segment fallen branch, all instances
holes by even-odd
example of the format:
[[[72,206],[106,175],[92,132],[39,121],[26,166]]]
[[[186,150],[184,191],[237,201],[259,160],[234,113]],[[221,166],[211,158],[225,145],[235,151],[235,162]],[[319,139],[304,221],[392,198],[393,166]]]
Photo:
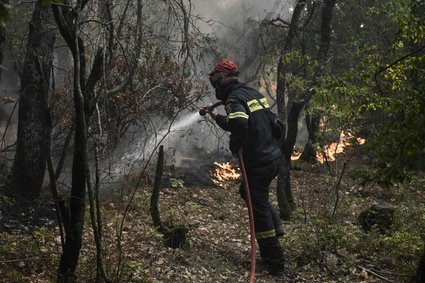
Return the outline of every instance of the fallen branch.
[[[375,272],[362,266],[359,266],[360,268],[369,273],[387,282],[394,283],[395,283],[395,282]]]
[[[378,270],[374,268],[372,268],[372,271],[378,272],[384,274],[396,276],[403,277],[411,277],[411,275],[405,274],[394,272],[389,271],[385,270]]]
[[[31,257],[27,258],[19,259],[8,260],[0,261],[1,264],[7,263],[20,262],[25,261],[40,260],[44,260],[49,258],[47,257]]]

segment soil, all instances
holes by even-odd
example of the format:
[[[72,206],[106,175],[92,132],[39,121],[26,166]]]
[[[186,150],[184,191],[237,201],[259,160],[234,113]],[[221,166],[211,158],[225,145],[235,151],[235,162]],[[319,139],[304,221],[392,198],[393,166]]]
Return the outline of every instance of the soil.
[[[199,183],[190,186],[184,183],[185,174],[177,174],[174,179],[182,178],[182,182],[165,182],[160,194],[159,205],[162,221],[172,226],[185,227],[188,231],[184,247],[174,249],[165,246],[163,235],[153,227],[149,207],[151,189],[147,187],[137,188],[124,223],[121,218],[135,187],[125,183],[120,190],[110,196],[102,203],[103,227],[103,257],[109,278],[120,274],[120,282],[248,282],[250,261],[250,246],[248,212],[238,193],[239,181],[228,182],[222,187],[216,185]],[[378,266],[369,255],[349,255],[353,252],[347,247],[318,251],[315,257],[299,249],[299,245],[308,244],[309,236],[297,238],[302,223],[332,211],[334,204],[328,197],[334,194],[333,186],[327,192],[323,185],[324,166],[315,166],[296,160],[292,176],[292,186],[297,208],[292,220],[284,222],[285,234],[281,241],[286,254],[286,267],[282,277],[271,276],[259,263],[256,274],[256,282],[371,282],[409,282],[409,274],[400,274],[383,265]],[[3,244],[0,249],[0,277],[2,282],[51,282],[55,280],[55,272],[60,254],[60,240],[53,203],[48,199],[32,207],[10,205],[1,207],[0,240]],[[95,248],[87,210],[87,220],[79,265],[77,270],[78,282],[93,282],[96,271]],[[345,199],[349,196],[355,198],[357,214],[379,197],[385,197],[384,191],[356,187],[353,182],[344,186],[341,198]],[[361,235],[361,228],[356,222],[356,215],[345,213],[347,208],[338,208],[338,221]],[[122,222],[122,266],[121,273],[116,272],[120,254],[117,248],[117,233]],[[271,186],[271,202],[277,207],[274,181]],[[355,168],[364,162],[361,158],[352,162]],[[351,173],[348,169],[346,182],[350,182]]]

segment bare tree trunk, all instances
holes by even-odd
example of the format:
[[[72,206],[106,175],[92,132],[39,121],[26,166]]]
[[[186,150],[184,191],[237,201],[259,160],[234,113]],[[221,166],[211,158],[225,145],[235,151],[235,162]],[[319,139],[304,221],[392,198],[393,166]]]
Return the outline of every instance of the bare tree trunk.
[[[99,195],[100,179],[99,158],[99,147],[97,143],[95,146],[95,168],[96,172],[94,192],[88,194],[93,196],[90,204],[91,213],[94,213],[91,216],[92,226],[94,231],[94,235],[96,246],[96,251],[97,269],[96,278],[97,282],[110,282],[106,271],[104,266],[103,259],[102,236],[102,221],[100,204]],[[88,188],[91,190],[91,187]]]
[[[421,258],[418,265],[416,274],[413,283],[421,283],[425,282],[425,247]]]
[[[150,211],[153,222],[155,228],[158,228],[161,233],[166,233],[164,232],[168,229],[167,228],[162,222],[160,218],[160,215],[158,207],[158,202],[161,184],[161,180],[163,172],[164,162],[164,155],[163,146],[162,144],[159,148],[158,158],[157,163],[155,177],[154,185],[150,201]]]
[[[163,144],[159,148],[158,159],[155,176],[154,186],[151,197],[150,204],[150,211],[154,226],[164,235],[164,242],[167,247],[176,248],[183,248],[186,244],[186,236],[188,229],[184,226],[172,226],[163,224],[160,218],[160,213],[158,207],[158,202],[161,184],[161,180],[163,172],[164,163],[164,159]]]
[[[90,1],[86,0],[79,0],[75,1],[63,0],[62,4],[52,3],[52,7],[58,28],[73,56],[74,70],[73,78],[74,86],[75,125],[73,165],[72,172],[72,183],[68,221],[69,225],[65,225],[65,242],[58,272],[58,281],[65,282],[75,280],[75,272],[78,262],[81,245],[81,238],[84,225],[86,185],[92,197],[90,175],[88,164],[88,151],[87,147],[88,131],[87,125],[96,107],[97,99],[95,92],[96,86],[101,78],[108,80],[114,66],[115,51],[121,47],[118,42],[122,28],[125,24],[126,14],[131,1],[128,1],[119,21],[117,30],[114,26],[115,22],[112,18],[112,1],[99,2],[101,9],[100,21],[107,32],[105,43],[96,50],[85,49],[84,36],[79,37],[79,32],[82,25],[80,18],[83,10]],[[101,223],[98,200],[95,198],[90,200],[92,211],[92,221],[97,249],[98,265],[98,278],[107,281],[101,259]],[[138,65],[142,48],[135,48],[134,53],[130,61],[128,75],[121,84],[108,91],[105,96],[116,94],[126,89],[131,83]],[[142,19],[142,0],[137,0],[137,21],[135,36],[136,47],[141,47],[143,30]],[[89,54],[95,54],[91,61],[85,59]],[[93,62],[89,74],[87,62]],[[98,182],[94,190],[98,191]],[[73,8],[70,3],[76,3]],[[97,205],[96,215],[94,209]]]
[[[418,283],[425,282],[425,247],[424,247],[422,256],[418,264],[414,283]],[[413,15],[417,17],[419,17],[425,13],[425,4],[418,4],[420,3],[419,1],[416,5],[412,6],[411,10]],[[415,83],[415,89],[419,89],[419,82],[421,79],[414,75],[413,80]],[[410,49],[415,49],[419,48],[419,43],[417,43],[416,46],[412,45]],[[421,163],[421,167],[425,169],[425,163],[422,159]],[[424,107],[425,103],[422,103],[422,110]]]
[[[101,258],[101,223],[98,200],[93,198],[88,161],[88,122],[95,108],[96,99],[95,94],[95,88],[102,76],[104,69],[106,73],[110,70],[112,61],[105,62],[105,55],[112,59],[111,48],[104,52],[104,48],[100,47],[94,52],[90,73],[86,74],[88,69],[86,65],[86,52],[84,42],[80,34],[80,22],[81,12],[89,1],[83,0],[76,1],[75,7],[71,7],[70,2],[65,0],[63,4],[52,4],[52,8],[59,31],[67,44],[72,54],[74,67],[73,82],[73,92],[75,112],[74,133],[74,146],[71,195],[67,211],[63,213],[64,223],[70,223],[64,226],[65,234],[65,241],[60,261],[57,281],[62,282],[75,281],[75,271],[78,263],[82,240],[82,236],[84,224],[86,199],[86,185],[90,192],[91,215],[97,250],[98,278],[108,282]],[[113,26],[110,26],[110,32],[107,45],[110,47],[115,39]],[[109,17],[111,13],[110,7],[105,5]],[[95,215],[95,205],[98,209]],[[108,18],[111,25],[113,20]],[[116,89],[119,91],[125,87]],[[95,187],[96,192],[99,187]]]
[[[314,92],[302,93],[291,96],[288,98],[289,111],[284,103],[285,93],[285,88],[286,74],[290,71],[296,74],[300,66],[290,66],[284,65],[283,58],[279,61],[278,70],[277,99],[279,115],[284,119],[287,112],[287,132],[286,137],[282,142],[281,146],[283,153],[283,164],[278,176],[278,181],[277,192],[279,205],[282,219],[288,219],[290,216],[290,212],[295,206],[290,185],[290,179],[291,157],[295,143],[298,130],[297,124],[299,116],[303,108],[307,105],[314,94]],[[320,64],[324,64],[330,44],[330,38],[332,13],[336,0],[326,0],[322,10],[321,35],[321,40],[318,55],[318,60]],[[282,49],[282,54],[290,52],[293,48],[293,41],[297,32],[298,26],[302,12],[306,4],[305,0],[299,0],[294,10],[286,40]],[[322,72],[322,68],[320,65],[313,79],[313,85]],[[287,202],[292,208],[285,208]],[[281,196],[286,196],[286,199],[282,199]]]
[[[43,109],[42,101],[47,99],[52,65],[53,47],[55,36],[53,32],[48,29],[52,26],[53,21],[49,7],[44,5],[43,6],[40,1],[35,4],[35,7],[29,27],[29,33],[22,73],[21,78],[21,85],[19,107],[18,126],[17,145],[15,157],[9,181],[9,187],[18,198],[32,199],[38,197],[42,186],[45,172],[48,149],[49,130],[48,129],[48,113]]]
[[[294,203],[290,186],[290,161],[292,150],[288,150],[289,143],[287,141],[288,137],[293,138],[293,133],[290,132],[289,123],[289,114],[287,118],[287,106],[285,103],[286,89],[286,74],[288,71],[288,66],[284,65],[283,56],[279,59],[278,70],[277,93],[277,102],[278,112],[282,120],[288,123],[286,137],[282,141],[281,148],[283,153],[282,160],[282,165],[278,173],[277,192],[277,197],[280,213],[280,217],[285,220],[289,219],[292,211],[291,207]],[[305,0],[299,0],[297,3],[293,13],[288,34],[282,49],[282,55],[292,50],[293,43],[296,33],[301,14],[306,4]]]
[[[336,0],[325,0],[322,10],[321,33],[321,39],[317,57],[319,64],[318,68],[313,79],[313,85],[315,85],[318,80],[318,78],[322,75],[328,52],[331,40],[331,23],[333,15],[333,10],[335,6]],[[302,155],[300,159],[310,162],[316,162],[316,151],[314,146],[317,142],[317,134],[319,130],[320,116],[317,114],[312,117],[307,116],[306,120],[309,137],[306,146]],[[313,94],[309,95],[313,97]]]
[[[84,71],[85,67],[84,47],[79,37],[79,18],[82,4],[78,2],[71,15],[69,7],[60,6],[53,5],[53,12],[60,31],[72,53],[74,66],[74,74],[73,81],[74,92],[75,120],[74,151],[73,159],[71,196],[69,207],[69,225],[65,227],[65,243],[61,257],[58,272],[58,282],[70,282],[75,280],[75,272],[78,262],[81,246],[84,223],[85,209],[86,179],[89,174],[87,163],[87,139],[86,112],[88,109],[84,95],[83,89],[86,85],[85,75]]]
[[[318,141],[317,134],[319,130],[320,118],[320,116],[315,114],[316,115],[311,116],[311,115],[307,113],[306,116],[306,124],[309,137],[306,144],[300,159],[310,163],[315,163],[317,160],[316,153],[317,143]]]
[[[2,66],[3,58],[3,51],[5,39],[6,39],[5,28],[3,25],[0,25],[0,66]],[[3,0],[4,4],[9,4],[9,1],[7,0]],[[0,70],[0,76],[1,78],[2,69],[1,67]]]

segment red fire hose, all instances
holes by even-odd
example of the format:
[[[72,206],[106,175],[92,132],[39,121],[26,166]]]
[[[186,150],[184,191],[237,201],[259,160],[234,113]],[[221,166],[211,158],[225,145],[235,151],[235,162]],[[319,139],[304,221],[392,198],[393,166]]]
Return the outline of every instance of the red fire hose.
[[[250,191],[243,158],[242,149],[238,151],[238,157],[241,170],[243,178],[243,184],[246,195],[246,199],[248,210],[250,226],[250,231],[251,253],[251,263],[250,272],[249,283],[253,283],[255,279],[256,255],[255,231],[252,205]],[[199,110],[199,115],[203,116],[212,111],[216,106],[222,105],[222,100],[208,107]]]
[[[253,213],[251,198],[250,191],[243,158],[242,150],[239,150],[238,155],[239,162],[241,169],[243,180],[243,184],[246,195],[246,199],[248,210],[250,226],[250,231],[251,253],[251,264],[249,282],[252,283],[254,282],[255,275],[256,257],[255,231]]]

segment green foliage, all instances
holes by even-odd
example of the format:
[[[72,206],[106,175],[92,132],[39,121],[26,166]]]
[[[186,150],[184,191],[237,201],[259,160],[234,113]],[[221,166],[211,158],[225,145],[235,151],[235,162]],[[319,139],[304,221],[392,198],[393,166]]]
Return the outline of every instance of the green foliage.
[[[403,273],[412,274],[414,273],[416,264],[418,261],[423,249],[423,243],[420,238],[416,233],[404,232],[396,232],[389,236],[380,234],[375,232],[368,235],[367,236],[362,243],[361,248],[363,251],[363,255],[371,256],[376,259],[378,264],[390,266],[396,270]]]
[[[425,241],[425,206],[419,206],[413,202],[409,201],[411,202],[406,202],[398,206],[395,212],[394,219],[394,227],[401,233],[410,233],[415,235]]]
[[[8,11],[10,15],[10,21],[7,21],[5,29],[5,40],[3,48],[8,50],[18,71],[21,70],[24,57],[26,49],[26,45],[28,34],[28,24],[31,18],[33,7],[32,5],[12,5]]]
[[[123,270],[123,274],[126,280],[129,280],[129,282],[135,282],[146,283],[150,282],[149,277],[143,266],[139,263],[135,261],[127,261],[124,265]]]
[[[176,207],[173,207],[165,211],[167,221],[164,221],[164,225],[165,224],[168,226],[173,226],[173,223],[178,223],[180,219],[183,219],[182,214],[183,213],[180,208]]]
[[[408,201],[397,206],[394,217],[394,221],[392,229],[392,233],[383,235],[377,231],[373,231],[367,234],[359,243],[359,251],[365,256],[373,257],[378,263],[389,266],[400,272],[411,274],[415,273],[415,268],[423,250],[424,245],[425,225],[425,207],[416,204]]]
[[[360,227],[347,220],[351,215],[344,216],[344,221],[334,220],[320,216],[310,217],[307,223],[292,223],[283,239],[286,254],[290,258],[294,258],[297,266],[303,266],[320,263],[320,267],[332,268],[332,258],[337,259],[339,270],[347,270],[356,267],[364,261],[373,262],[373,265],[386,267],[404,274],[413,274],[418,260],[423,249],[425,230],[425,207],[419,206],[407,198],[395,208],[393,225],[390,233],[384,235],[375,230],[365,234]],[[343,206],[350,206],[346,202]],[[345,209],[352,211],[349,207]]]
[[[322,261],[328,254],[339,255],[344,255],[349,251],[353,251],[357,244],[360,237],[360,231],[354,225],[342,225],[342,224],[317,218],[312,221],[312,223],[294,225],[293,231],[284,237],[284,246],[287,247],[289,254],[295,253],[292,255],[297,261],[297,265],[302,266],[314,261]]]
[[[301,93],[305,93],[311,90],[311,79],[316,71],[318,66],[318,62],[308,54],[303,54],[297,50],[292,52],[285,53],[282,57],[283,62],[287,65],[292,65],[294,71],[287,74],[286,78],[286,82],[289,96],[293,96]]]
[[[10,10],[11,7],[6,1],[2,0],[0,2],[0,25],[4,27],[7,22],[11,19]]]
[[[3,188],[0,188],[0,206],[4,207],[13,206],[11,205],[15,204],[16,200],[11,197],[7,195],[3,192]]]
[[[176,178],[170,178],[171,186],[174,188],[184,188],[184,180]]]
[[[425,8],[423,1],[390,0],[372,7],[369,12],[373,16],[398,28],[390,49],[373,42],[357,52],[355,56],[358,63],[338,76],[329,75],[322,78],[321,83],[317,88],[317,95],[314,99],[314,106],[325,114],[327,120],[343,128],[356,129],[368,134],[366,148],[375,159],[376,171],[371,173],[369,177],[383,186],[388,187],[409,177],[409,170],[422,167],[425,154],[425,128],[421,125],[425,124],[425,101],[422,96],[425,91],[425,57],[417,50],[423,50],[425,42],[425,13],[421,13]],[[382,18],[382,14],[387,17]]]

